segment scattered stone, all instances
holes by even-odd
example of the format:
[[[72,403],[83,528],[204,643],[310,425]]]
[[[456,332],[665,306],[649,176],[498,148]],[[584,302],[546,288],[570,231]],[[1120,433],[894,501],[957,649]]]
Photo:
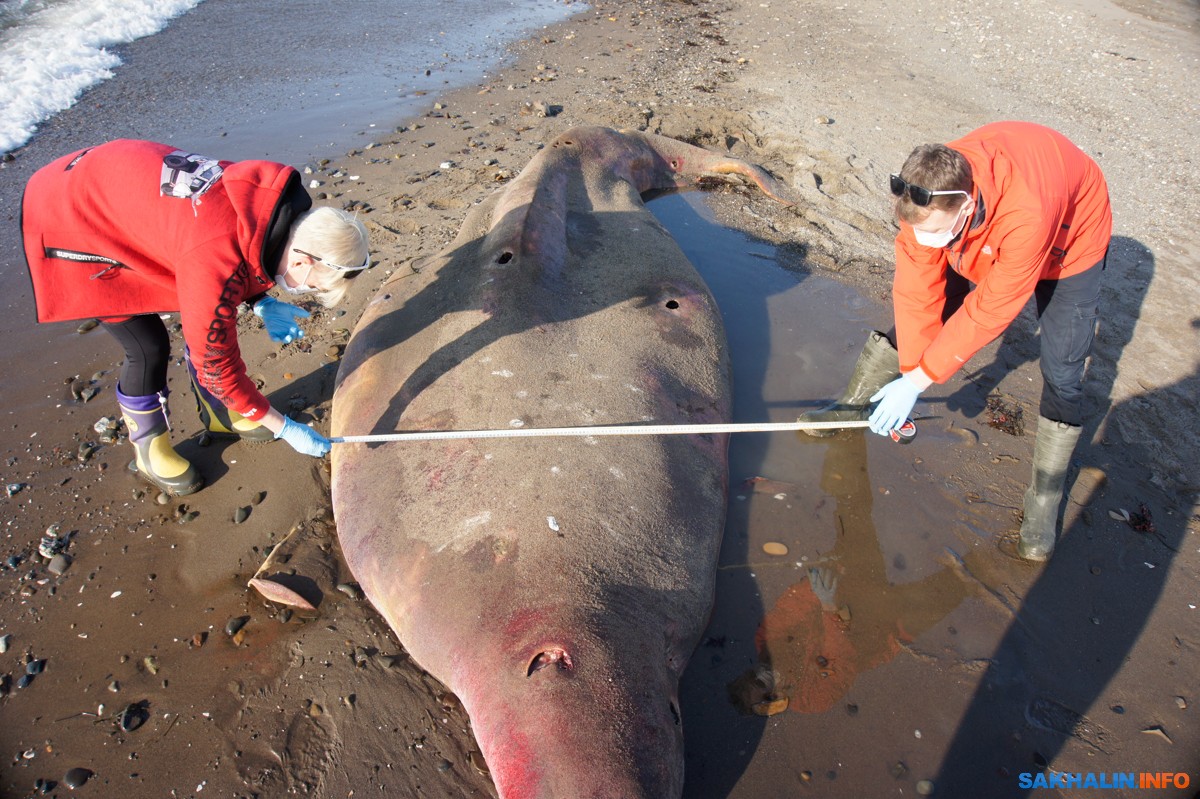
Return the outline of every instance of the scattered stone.
[[[788,554],[788,550],[787,546],[779,542],[767,542],[762,547],[764,552],[769,555],[776,556],[784,556]]]
[[[90,319],[81,323],[77,328],[77,333],[84,334],[96,328],[99,324],[99,319]]]
[[[18,679],[16,683],[17,687],[21,689],[28,687],[34,679],[33,675],[25,674]]]
[[[7,496],[10,498],[19,493],[27,486],[22,483],[8,483],[6,487]]]
[[[98,447],[96,443],[88,441],[80,443],[77,453],[77,461],[82,464],[88,461]]]
[[[119,717],[119,725],[122,730],[126,732],[131,732],[136,730],[142,726],[147,719],[148,715],[141,703],[131,703],[122,711]]]
[[[40,674],[44,671],[46,661],[43,659],[34,659],[26,663],[25,668],[26,674],[33,676]]]
[[[89,401],[99,393],[99,389],[93,386],[87,386],[80,391],[78,399],[85,403]]]
[[[834,119],[824,115],[816,117],[815,122],[820,125],[829,125],[833,124]]]
[[[355,583],[339,583],[336,587],[338,591],[353,599],[357,600],[362,598],[362,593],[360,587]]]
[[[108,684],[107,688],[110,692],[114,693],[118,693],[120,690],[120,685],[117,680],[113,680]]]
[[[9,648],[12,640],[12,634],[0,635],[0,654],[6,654]]]
[[[156,658],[153,656],[148,656],[143,659],[143,664],[150,673],[152,675],[157,675],[159,669],[159,665]]]
[[[439,164],[439,168],[444,170],[448,170],[454,168],[456,164],[452,161],[444,161]]]
[[[916,785],[916,791],[919,796],[930,796],[934,794],[935,790],[935,784],[930,780],[919,780]]]
[[[63,784],[72,790],[82,787],[92,776],[93,772],[86,768],[80,767],[76,767],[67,771],[62,780]]]
[[[170,500],[170,495],[165,492],[160,492],[156,497],[157,504],[161,505],[165,505],[169,504]]]
[[[70,568],[72,561],[68,555],[62,553],[58,553],[51,558],[47,568],[50,574],[57,576],[61,576]]]
[[[68,542],[66,538],[60,537],[56,534],[58,530],[57,525],[52,525],[40,540],[38,550],[40,555],[44,558],[48,560],[63,551],[66,547]]]
[[[250,516],[250,506],[241,506],[236,509],[233,516],[233,522],[236,524],[241,524]]]
[[[225,625],[224,630],[227,635],[232,637],[240,631],[251,618],[248,616],[237,616],[229,619]]]
[[[251,502],[251,506],[256,506],[262,503],[262,502],[266,497],[266,491],[259,491],[252,497]]]
[[[1185,697],[1181,696],[1175,696],[1175,702],[1178,708],[1185,711],[1188,707],[1188,703]]]
[[[889,770],[890,774],[896,779],[900,779],[907,775],[908,769],[905,763],[901,761],[898,761],[892,765]]]

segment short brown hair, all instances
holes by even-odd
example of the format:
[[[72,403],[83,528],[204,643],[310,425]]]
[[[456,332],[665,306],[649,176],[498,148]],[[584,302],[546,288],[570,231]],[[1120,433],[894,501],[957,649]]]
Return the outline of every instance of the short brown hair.
[[[914,149],[904,163],[899,174],[905,182],[935,191],[962,191],[970,195],[973,183],[972,171],[969,162],[961,153],[942,144],[925,144]],[[934,209],[946,211],[958,208],[964,203],[960,194],[934,196],[928,206],[917,206],[911,199],[907,191],[893,201],[896,218],[909,223],[921,222]]]

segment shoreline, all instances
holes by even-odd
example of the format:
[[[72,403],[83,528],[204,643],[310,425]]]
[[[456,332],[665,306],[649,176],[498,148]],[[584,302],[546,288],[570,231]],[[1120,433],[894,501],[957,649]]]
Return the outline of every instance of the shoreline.
[[[355,283],[341,308],[316,314],[306,327],[308,349],[273,347],[251,319],[240,330],[247,365],[281,406],[294,402],[326,432],[338,349],[379,283],[454,239],[467,211],[523,168],[538,148],[577,123],[636,128],[690,141],[765,166],[803,198],[793,211],[730,190],[706,197],[720,220],[780,249],[782,266],[835,278],[883,304],[890,288],[891,228],[881,182],[914,143],[970,129],[1004,111],[1043,121],[1061,120],[1105,169],[1119,214],[1102,337],[1093,366],[1093,441],[1080,450],[1081,475],[1065,520],[1083,552],[1042,572],[999,562],[974,578],[994,594],[973,600],[992,623],[977,630],[957,621],[956,640],[969,639],[977,659],[955,658],[946,625],[902,646],[896,661],[862,676],[853,712],[739,718],[729,730],[689,736],[689,766],[716,773],[712,787],[691,783],[688,799],[820,790],[829,795],[883,795],[935,774],[966,732],[1011,770],[1011,780],[975,771],[980,796],[1012,796],[1032,746],[1066,771],[1187,770],[1200,734],[1176,701],[1200,682],[1188,630],[1200,592],[1193,463],[1196,327],[1180,297],[1196,297],[1200,247],[1179,221],[1200,215],[1187,190],[1196,167],[1173,137],[1198,69],[1179,49],[1181,28],[1110,7],[1024,2],[1032,20],[1053,20],[1056,51],[1000,13],[977,9],[969,25],[923,0],[914,8],[894,0],[850,17],[833,2],[602,2],[513,46],[511,59],[484,82],[425,97],[419,114],[362,142],[311,175],[336,205],[357,203],[371,233],[376,265]],[[97,416],[112,413],[112,374],[99,377],[100,396],[85,405],[71,403],[63,377],[111,370],[120,354],[99,332],[77,339],[72,325],[36,335],[43,350],[61,341],[39,386],[6,419],[7,480],[30,486],[6,501],[5,555],[29,551],[52,522],[77,530],[72,571],[43,584],[23,577],[33,564],[0,573],[0,628],[51,666],[35,685],[5,699],[8,750],[37,752],[4,775],[4,790],[17,791],[82,764],[97,772],[95,789],[176,790],[181,796],[277,795],[302,788],[328,798],[375,786],[435,795],[492,796],[461,708],[409,662],[372,609],[335,587],[350,577],[312,553],[329,549],[328,476],[322,465],[273,445],[200,447],[182,368],[172,365],[177,444],[213,481],[202,493],[160,508],[123,473],[127,444],[102,449],[83,464],[75,456]],[[994,518],[1019,505],[1033,437],[990,448],[983,412],[949,407],[949,397],[1000,395],[1032,412],[1038,387],[1033,322],[1027,311],[1011,334],[976,356],[985,367],[930,393],[949,440],[961,437],[971,467],[943,476],[935,463],[913,466],[970,495]],[[1116,667],[1104,681],[1051,645],[1030,667],[1046,700],[1008,730],[972,724],[973,693],[1022,623]],[[269,549],[281,547],[298,563],[320,562],[328,599],[316,620],[285,619],[244,586]],[[84,719],[52,725],[51,720],[144,699],[153,710],[144,730],[125,732]],[[1165,201],[1142,193],[1143,153],[1155,149],[1155,164],[1175,157]],[[1096,62],[1111,74],[1108,90],[1097,75],[1057,96],[1029,92]],[[1031,54],[987,73],[974,55],[1005,44],[996,32]],[[1153,507],[1158,534],[1134,535],[1108,511]],[[1127,131],[1118,119],[1155,103],[1174,113]],[[221,631],[228,619],[250,615],[246,638],[236,645]],[[935,45],[927,59],[905,60],[905,44],[925,37]],[[1046,707],[1075,712],[1080,728],[1062,726]],[[1164,60],[1187,68],[1156,88]],[[1094,648],[1105,639],[1132,642],[1127,652]],[[1117,33],[1130,60],[1104,54]],[[1087,723],[1104,731],[1101,746],[1078,731]],[[184,505],[201,517],[178,526],[176,512]],[[252,507],[246,523],[231,521],[237,507]],[[8,317],[30,312],[10,296]],[[1173,743],[1140,733],[1157,725]],[[1165,203],[1171,215],[1142,227]],[[1062,630],[1038,626],[1062,616]]]

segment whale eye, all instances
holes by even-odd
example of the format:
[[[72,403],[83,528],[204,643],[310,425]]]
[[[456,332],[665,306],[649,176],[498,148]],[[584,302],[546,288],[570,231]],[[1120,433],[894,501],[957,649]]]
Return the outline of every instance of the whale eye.
[[[670,709],[674,722],[676,726],[681,726],[681,716],[675,701],[672,700],[669,704]]]
[[[499,264],[506,264],[510,262],[513,257],[512,253],[506,251],[500,255],[496,262]]]
[[[665,303],[665,307],[672,310],[678,309],[680,306],[679,302],[673,299],[669,300]]]

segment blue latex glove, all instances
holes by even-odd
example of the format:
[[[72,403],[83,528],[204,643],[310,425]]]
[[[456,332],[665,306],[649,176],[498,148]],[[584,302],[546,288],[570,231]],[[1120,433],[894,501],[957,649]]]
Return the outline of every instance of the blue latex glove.
[[[283,439],[298,452],[315,457],[322,457],[331,450],[331,442],[312,428],[298,423],[285,415],[283,428],[274,438]]]
[[[301,318],[308,318],[310,315],[308,311],[288,303],[281,302],[269,296],[265,296],[254,305],[254,313],[262,319],[272,341],[286,343],[302,338],[304,333],[295,320]]]
[[[879,402],[869,418],[869,430],[882,436],[900,428],[910,415],[921,390],[915,383],[906,376],[902,376],[886,385],[870,398],[870,402]]]

